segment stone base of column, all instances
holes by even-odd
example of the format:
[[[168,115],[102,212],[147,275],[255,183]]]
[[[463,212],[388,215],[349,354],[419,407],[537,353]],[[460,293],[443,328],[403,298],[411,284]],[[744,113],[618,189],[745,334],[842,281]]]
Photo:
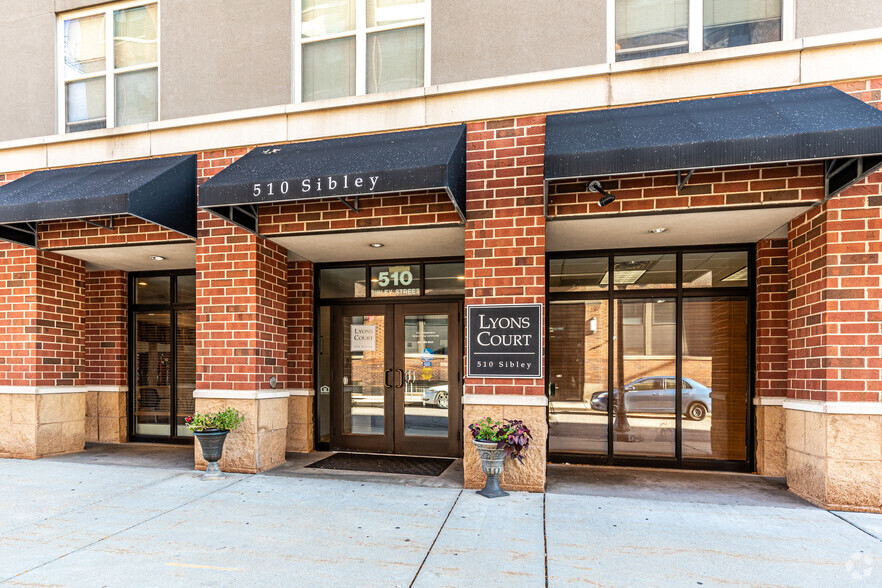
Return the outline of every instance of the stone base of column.
[[[314,429],[313,409],[314,389],[289,389],[288,410],[288,419],[286,448],[287,452],[305,453],[313,451]]]
[[[796,494],[825,509],[872,512],[882,512],[882,403],[808,401],[804,400],[786,400],[783,405],[785,416],[787,456],[786,472],[788,487]]]
[[[472,436],[467,426],[480,419],[488,417],[495,419],[522,420],[530,430],[533,438],[528,450],[524,455],[524,464],[506,457],[504,470],[500,478],[500,485],[503,490],[514,491],[543,492],[545,488],[546,476],[546,450],[548,430],[546,412],[547,400],[544,396],[490,395],[467,394],[463,396],[464,442],[463,464],[464,472],[464,487],[470,489],[482,489],[486,481],[486,477],[482,470],[480,458],[472,441]]]
[[[244,415],[245,419],[239,427],[227,436],[223,451],[223,456],[219,463],[223,472],[256,473],[268,470],[284,463],[287,439],[288,399],[288,390],[240,391],[198,390],[194,392],[196,413],[220,411],[230,406]],[[205,470],[207,464],[202,458],[201,445],[195,440],[195,470]]]
[[[786,475],[786,452],[783,398],[771,397],[760,397],[753,400],[756,407],[756,470],[758,474],[768,476],[778,476],[782,477]]]
[[[3,386],[0,390],[0,457],[33,459],[84,450],[85,436],[85,387],[49,387]]]
[[[127,386],[88,386],[86,394],[85,433],[85,442],[116,443],[124,443],[128,441],[127,414],[128,390]]]

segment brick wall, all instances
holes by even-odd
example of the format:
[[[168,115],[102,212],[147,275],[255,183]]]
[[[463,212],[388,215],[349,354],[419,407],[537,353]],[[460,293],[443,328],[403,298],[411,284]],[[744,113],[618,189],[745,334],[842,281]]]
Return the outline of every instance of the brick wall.
[[[288,346],[287,368],[288,372],[288,385],[295,388],[313,389],[313,344],[314,340],[313,323],[313,263],[306,261],[297,261],[288,263],[288,301],[287,324]]]
[[[789,236],[789,334],[788,397],[825,401],[879,401],[882,388],[880,373],[882,366],[882,290],[880,286],[882,242],[880,235],[882,228],[882,173],[876,173],[820,206],[791,221]]]
[[[128,216],[118,216],[113,219],[114,229],[102,229],[78,220],[60,221],[39,224],[39,246],[44,249],[56,249],[82,247],[89,247],[128,244],[142,244],[181,241],[193,241],[190,237],[136,217]],[[111,220],[107,217],[90,219],[105,225]]]
[[[468,124],[467,132],[467,220],[465,232],[465,304],[545,303],[545,221],[543,213],[544,116]],[[467,379],[464,393],[541,395],[545,393],[543,380],[481,379]]]
[[[85,385],[125,386],[127,382],[127,273],[122,271],[94,271],[86,273],[85,288]]]
[[[612,213],[744,205],[777,204],[788,202],[819,201],[824,197],[823,165],[819,163],[754,166],[696,171],[681,191],[677,193],[676,173],[661,173],[562,181],[551,185],[549,189],[549,216],[560,217],[601,213],[608,214]],[[587,191],[588,180],[599,179],[606,190],[615,194],[617,200],[601,208],[597,203],[600,195]]]
[[[757,244],[756,261],[756,396],[786,396],[788,383],[787,369],[788,361],[787,348],[788,326],[788,245],[786,239],[766,239]]]
[[[83,384],[84,308],[84,262],[12,244],[0,242],[0,360],[0,385],[41,386],[74,386]]]
[[[199,238],[196,260],[197,299],[197,389],[216,389],[255,390],[270,388],[268,382],[273,375],[279,380],[279,387],[286,387],[285,369],[287,350],[287,269],[286,252],[282,247],[251,234],[205,212],[199,212]]]

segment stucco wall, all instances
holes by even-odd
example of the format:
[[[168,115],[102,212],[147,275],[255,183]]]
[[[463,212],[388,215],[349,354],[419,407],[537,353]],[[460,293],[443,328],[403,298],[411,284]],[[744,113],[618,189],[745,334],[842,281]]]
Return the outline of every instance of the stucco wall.
[[[484,0],[478,3],[471,0],[437,0],[432,3],[431,28],[431,84],[438,84],[602,63],[606,61],[606,0],[560,0],[540,3],[503,0]]]
[[[882,27],[882,11],[873,8],[873,3],[866,0],[795,0],[795,14],[796,34],[798,38],[866,29],[878,27]]]

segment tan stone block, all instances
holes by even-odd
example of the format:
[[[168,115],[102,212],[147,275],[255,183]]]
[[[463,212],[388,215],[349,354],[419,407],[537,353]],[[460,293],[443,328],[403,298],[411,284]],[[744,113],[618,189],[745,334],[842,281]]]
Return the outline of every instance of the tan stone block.
[[[62,452],[75,452],[84,450],[85,438],[85,420],[71,421],[62,423]]]
[[[98,400],[99,392],[93,391],[87,391],[85,394],[86,405],[85,412],[87,417],[94,416],[98,417]]]
[[[312,426],[313,398],[305,396],[290,396],[288,404],[288,424],[308,424]]]
[[[226,439],[220,464],[222,471],[245,473],[257,473],[258,469],[258,448],[258,438],[256,434],[237,431],[228,435]]]
[[[282,429],[259,435],[258,438],[259,445],[258,450],[258,471],[265,471],[275,467],[285,462],[286,430]]]
[[[785,412],[783,406],[765,406],[763,411],[764,419],[764,428],[763,439],[771,441],[773,440],[779,442],[783,447],[785,444]]]
[[[36,457],[36,424],[7,424],[0,428],[0,453],[9,457],[26,458],[32,459]]]
[[[827,464],[827,504],[834,507],[840,506],[865,507],[877,509],[882,508],[882,493],[880,493],[880,479],[882,479],[882,462],[876,461],[860,461],[828,459]]]
[[[99,441],[103,443],[115,443],[119,442],[120,436],[120,421],[119,417],[109,416],[98,416],[98,431]]]
[[[85,393],[74,393],[72,394],[61,394],[61,395],[63,422],[78,421],[83,421],[85,417],[86,404]]]
[[[760,473],[769,476],[786,476],[786,450],[783,441],[773,441],[767,440],[763,442],[764,462],[764,471]]]
[[[530,430],[532,438],[529,449],[523,454],[524,459],[523,463],[507,458],[505,468],[500,479],[500,484],[504,489],[522,491],[540,492],[544,490],[546,478],[546,443],[548,434],[545,407],[505,406],[503,412],[505,420],[522,420]]]
[[[119,422],[119,434],[118,443],[124,443],[128,442],[128,438],[127,417],[120,417],[118,422]]]
[[[120,417],[119,393],[115,392],[100,392],[98,396],[98,414],[102,417]]]
[[[758,442],[757,445],[760,445],[759,441],[762,441],[765,437],[765,418],[766,406],[757,406],[755,411],[756,421],[756,438]]]
[[[787,468],[786,474],[788,487],[796,494],[817,504],[824,504],[826,500],[825,482],[826,478],[823,458],[812,456],[793,450],[788,449],[786,458]]]
[[[827,419],[827,439],[826,454],[829,458],[872,461],[882,461],[882,417],[875,415],[858,415],[830,414]]]
[[[88,416],[84,422],[84,433],[86,442],[99,442],[98,425],[98,416]]]
[[[786,448],[800,452],[805,452],[805,412],[796,410],[785,410],[785,430]]]
[[[810,412],[805,412],[805,427],[804,431],[805,439],[805,453],[815,456],[822,457],[826,456],[827,444],[826,419],[827,415],[822,413]]]
[[[288,398],[273,398],[271,399],[262,399],[257,401],[258,405],[258,431],[261,433],[287,428],[288,408]]]
[[[45,456],[64,452],[62,438],[62,423],[42,423],[37,425],[36,448],[36,452],[37,456]]]
[[[12,422],[12,398],[11,400],[12,395],[6,394],[0,394],[0,425]]]
[[[11,405],[11,422],[17,424],[37,424],[37,404],[35,395],[19,394],[10,395]]]
[[[313,450],[313,443],[312,426],[304,424],[289,424],[286,437],[286,452],[306,453]]]
[[[63,398],[65,394],[42,394],[36,396],[38,422],[42,424],[45,423],[60,423],[64,421]]]

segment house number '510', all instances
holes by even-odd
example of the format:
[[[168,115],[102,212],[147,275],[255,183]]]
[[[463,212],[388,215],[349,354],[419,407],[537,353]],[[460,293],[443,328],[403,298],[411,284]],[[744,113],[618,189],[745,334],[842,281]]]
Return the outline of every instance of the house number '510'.
[[[387,287],[390,283],[390,278],[395,287],[401,285],[406,286],[411,284],[413,280],[413,274],[409,271],[404,271],[400,272],[397,271],[393,272],[380,272],[378,276],[378,285],[381,287]]]
[[[279,190],[282,195],[287,194],[289,190],[289,183],[286,181],[282,181],[279,185]],[[253,195],[256,197],[260,196],[262,192],[261,186],[260,182],[253,185]],[[268,183],[266,184],[268,191],[266,196],[274,196],[274,188],[273,183]]]

